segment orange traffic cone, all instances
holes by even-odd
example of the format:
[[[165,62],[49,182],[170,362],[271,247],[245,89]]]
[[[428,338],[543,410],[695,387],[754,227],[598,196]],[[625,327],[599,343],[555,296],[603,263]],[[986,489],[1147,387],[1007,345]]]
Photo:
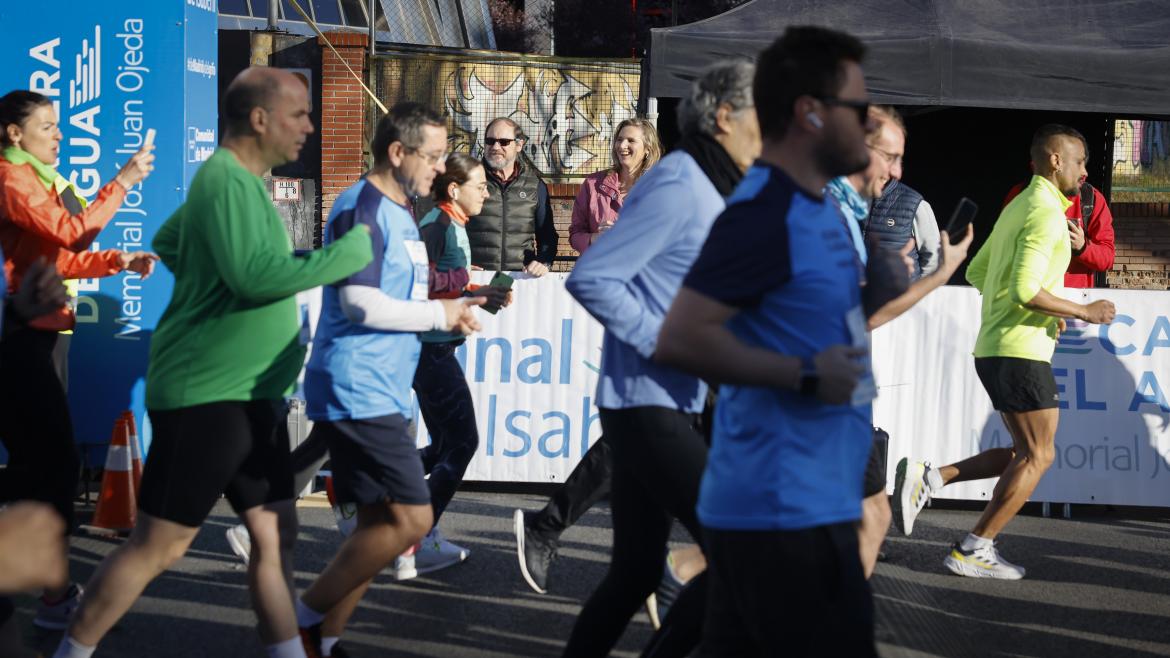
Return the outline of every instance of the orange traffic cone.
[[[115,425],[113,436],[108,452],[102,482],[102,486],[91,528],[99,531],[112,532],[119,534],[126,534],[133,528],[136,518],[136,503],[131,462],[131,450],[129,444],[129,428],[125,418],[119,418]]]
[[[122,413],[122,418],[126,421],[128,429],[128,440],[130,448],[131,458],[131,463],[135,495],[137,499],[140,492],[140,486],[143,469],[142,451],[135,420],[134,413],[128,410]]]

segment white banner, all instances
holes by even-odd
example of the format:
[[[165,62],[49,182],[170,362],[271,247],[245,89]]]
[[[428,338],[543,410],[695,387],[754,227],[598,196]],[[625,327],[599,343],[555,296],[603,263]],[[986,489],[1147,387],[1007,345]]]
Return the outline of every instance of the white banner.
[[[1170,320],[1160,309],[1170,309],[1170,294],[1155,291],[1069,290],[1066,295],[1083,303],[1104,297],[1116,303],[1119,315],[1112,325],[1101,327],[1073,322],[1059,343],[1053,364],[1062,400],[1055,461],[1033,497],[1037,501],[1170,506],[1170,404],[1162,381],[1170,377]],[[603,330],[564,290],[564,273],[533,279],[519,275],[514,285],[514,304],[495,316],[480,312],[483,329],[459,349],[477,412],[481,444],[465,476],[468,481],[562,482],[601,431],[594,400]],[[880,394],[874,405],[874,423],[890,432],[888,475],[890,492],[896,461],[904,455],[942,465],[963,459],[988,448],[1011,446],[1011,439],[975,374],[972,353],[979,326],[979,294],[970,287],[945,287],[929,295],[911,311],[873,334],[873,358]],[[947,486],[939,497],[975,500],[989,499],[995,479]],[[416,410],[420,445],[429,442]],[[476,271],[473,281],[486,284],[491,274]]]
[[[1164,291],[1068,290],[1064,296],[1083,303],[1104,298],[1114,302],[1119,312],[1113,325],[1099,326],[1073,322],[1060,341],[1052,364],[1062,400],[1055,461],[1032,497],[1033,501],[1170,506],[1170,409],[1162,382],[1170,372],[1170,321],[1164,313],[1170,298]],[[1011,446],[1011,438],[977,378],[971,354],[979,328],[979,294],[971,287],[946,287],[931,294],[901,318],[873,333],[874,363],[880,389],[874,408],[875,424],[890,432],[889,491],[897,460],[903,456],[931,461],[935,466],[955,462],[989,448]],[[948,485],[938,497],[974,500],[989,500],[996,479]]]
[[[604,329],[564,290],[567,274],[551,273],[536,279],[520,273],[510,273],[515,279],[513,304],[494,315],[478,311],[483,330],[469,338],[456,352],[466,373],[476,411],[480,446],[465,475],[466,481],[561,482],[602,432],[594,399]],[[415,419],[419,426],[419,445],[430,442],[416,406]],[[491,279],[491,272],[472,272],[472,283],[485,284]]]

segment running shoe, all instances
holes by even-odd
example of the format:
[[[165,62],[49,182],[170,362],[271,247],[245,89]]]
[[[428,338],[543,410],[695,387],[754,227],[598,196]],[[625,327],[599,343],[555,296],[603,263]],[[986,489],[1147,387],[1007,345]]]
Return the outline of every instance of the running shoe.
[[[952,572],[961,576],[977,578],[990,578],[1012,580],[1018,580],[1024,577],[1026,571],[1023,567],[1009,563],[1001,557],[993,544],[988,544],[970,551],[964,551],[959,543],[954,543],[950,552],[944,560],[944,565]]]
[[[514,529],[517,545],[517,555],[522,576],[533,590],[541,594],[547,593],[548,577],[552,562],[556,559],[558,545],[556,540],[546,538],[529,528],[525,520],[523,510],[517,509],[514,513]]]
[[[357,511],[356,505],[352,503],[339,503],[334,493],[332,476],[326,476],[325,481],[325,486],[327,499],[332,508],[338,530],[344,537],[349,537],[353,532],[356,527],[357,521],[356,515]]]
[[[424,574],[440,570],[460,563],[469,557],[471,551],[447,540],[436,525],[422,540],[414,556],[415,560],[415,567],[418,574]]]
[[[928,462],[911,462],[906,458],[902,458],[897,465],[895,479],[895,486],[892,504],[893,518],[898,529],[907,537],[911,534],[916,517],[930,499],[932,492],[927,479],[927,474],[931,467]]]
[[[356,513],[356,505],[349,503],[344,503],[332,507],[335,518],[337,528],[343,537],[348,537],[352,534],[356,527],[357,522]]]
[[[228,543],[234,554],[242,560],[246,567],[249,562],[251,546],[250,541],[250,536],[246,528],[243,524],[238,524],[228,529],[225,534]]]
[[[67,628],[72,615],[80,603],[83,593],[83,588],[76,583],[72,583],[63,598],[55,602],[50,603],[42,595],[33,623],[37,627],[48,630],[63,630]]]
[[[418,576],[415,556],[420,547],[420,543],[416,543],[408,548],[406,551],[395,559],[392,569],[391,576],[395,579],[400,581],[412,579]]]
[[[651,623],[655,630],[659,629],[666,618],[671,607],[677,599],[682,589],[685,585],[675,574],[671,565],[671,560],[669,553],[664,568],[662,578],[655,593],[651,594],[646,600],[645,604]]]

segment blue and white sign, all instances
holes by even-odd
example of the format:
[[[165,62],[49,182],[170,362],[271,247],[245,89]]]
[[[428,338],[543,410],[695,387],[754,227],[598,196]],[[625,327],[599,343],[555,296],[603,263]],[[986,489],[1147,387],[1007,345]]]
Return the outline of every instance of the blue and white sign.
[[[1031,498],[1036,501],[1170,507],[1170,318],[1166,313],[1170,294],[1162,291],[1068,289],[1061,296],[1082,303],[1107,298],[1116,304],[1118,315],[1111,325],[1090,325],[1073,321],[1058,343],[1052,364],[1060,396],[1060,417],[1055,446],[1055,460]],[[873,355],[880,395],[874,405],[874,423],[889,432],[889,491],[897,459],[904,456],[931,461],[936,466],[952,463],[990,448],[1010,447],[1013,441],[975,374],[972,353],[980,323],[980,297],[975,288],[947,286],[929,295],[906,314],[873,333]],[[946,486],[939,497],[988,501],[997,480],[990,479]]]
[[[6,58],[0,73],[0,90],[32,89],[53,100],[63,135],[58,170],[73,182],[81,195],[91,199],[141,146],[148,128],[157,130],[155,172],[129,192],[123,205],[95,242],[92,249],[148,250],[158,228],[183,201],[190,180],[217,143],[217,17],[215,0],[167,0],[158,2],[62,0],[49,9],[39,3],[5,2],[0,8]],[[151,335],[171,296],[173,277],[161,266],[145,281],[133,272],[80,282],[77,304],[78,323],[70,350],[70,400],[76,438],[80,444],[108,444],[115,419],[127,408],[136,414],[147,448],[150,435],[144,408],[144,382]],[[103,463],[103,449],[87,453],[90,463]]]

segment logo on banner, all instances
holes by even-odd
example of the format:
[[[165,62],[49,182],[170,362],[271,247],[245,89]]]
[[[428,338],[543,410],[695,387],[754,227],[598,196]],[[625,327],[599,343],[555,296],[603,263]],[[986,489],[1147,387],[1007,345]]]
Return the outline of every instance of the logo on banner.
[[[203,10],[212,13],[217,13],[217,5],[216,0],[186,0],[186,4],[191,7]]]
[[[208,78],[214,78],[217,73],[217,68],[215,62],[212,62],[198,58],[192,57],[186,58],[186,71],[204,76]]]
[[[214,152],[216,147],[216,132],[214,128],[205,129],[189,126],[187,130],[187,163],[198,163],[206,161]]]

